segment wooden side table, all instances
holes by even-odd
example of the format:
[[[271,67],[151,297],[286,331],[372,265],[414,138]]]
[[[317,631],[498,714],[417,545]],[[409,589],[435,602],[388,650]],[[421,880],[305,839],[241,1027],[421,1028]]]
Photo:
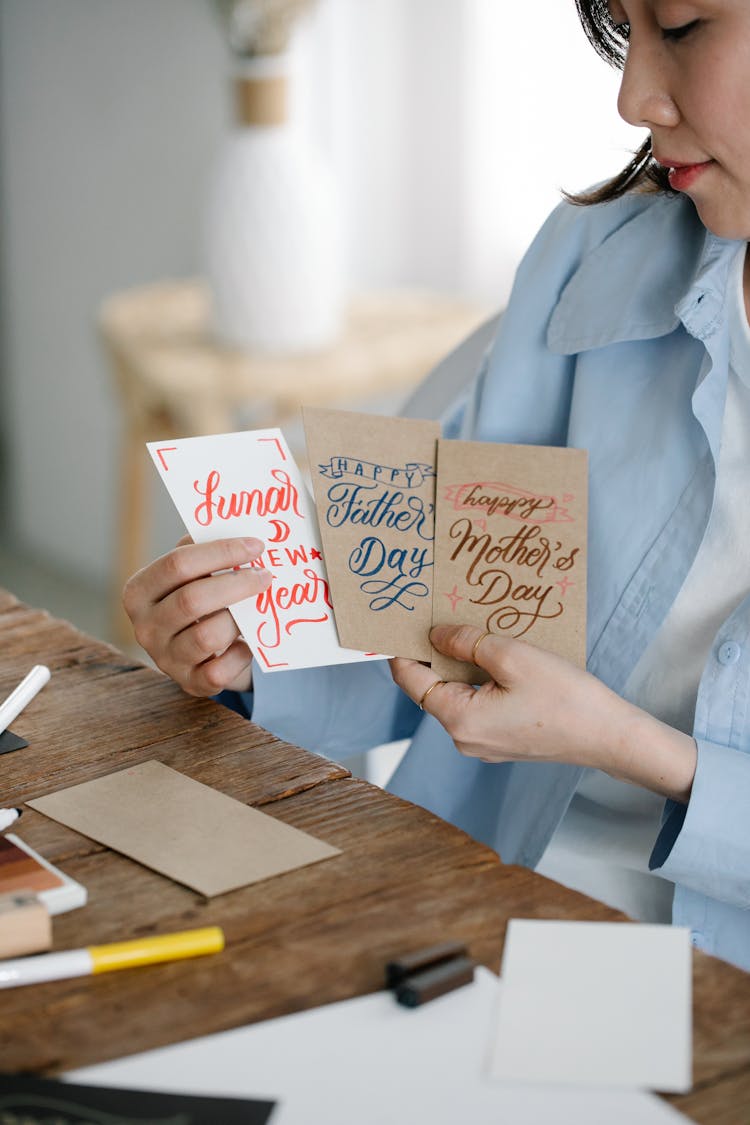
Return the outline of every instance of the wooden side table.
[[[300,405],[338,406],[393,392],[408,392],[442,358],[489,315],[489,311],[474,304],[434,294],[408,291],[366,295],[353,299],[341,341],[328,350],[302,355],[252,355],[220,345],[212,336],[210,297],[206,286],[198,280],[157,283],[110,296],[100,308],[99,325],[123,405],[124,431],[121,455],[118,541],[113,608],[113,632],[119,643],[132,643],[132,631],[119,602],[124,581],[149,558],[147,540],[151,470],[144,446],[148,441],[236,430],[239,411],[251,415],[253,427],[279,426],[297,419]]]

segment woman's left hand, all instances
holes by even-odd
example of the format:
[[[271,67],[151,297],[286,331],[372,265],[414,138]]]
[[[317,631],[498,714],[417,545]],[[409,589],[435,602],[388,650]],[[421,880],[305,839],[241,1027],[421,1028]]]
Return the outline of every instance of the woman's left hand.
[[[613,722],[621,722],[620,707],[624,702],[592,676],[559,657],[516,639],[484,634],[473,626],[436,626],[431,633],[431,642],[438,651],[462,661],[476,664],[487,671],[492,679],[478,688],[456,682],[441,683],[432,669],[414,661],[398,658],[391,660],[392,675],[397,684],[418,704],[434,683],[423,708],[437,718],[450,734],[461,753],[490,762],[515,760],[562,761],[585,765],[597,765]]]
[[[424,709],[441,722],[462,754],[489,762],[520,761],[561,762],[596,768],[686,802],[695,769],[695,742],[688,736],[673,730],[615,694],[595,677],[558,656],[518,640],[487,634],[472,626],[436,626],[430,636],[434,647],[444,654],[486,669],[492,679],[478,688],[455,682],[442,683],[432,669],[414,661],[396,658],[390,662],[394,680],[416,704],[424,700]]]

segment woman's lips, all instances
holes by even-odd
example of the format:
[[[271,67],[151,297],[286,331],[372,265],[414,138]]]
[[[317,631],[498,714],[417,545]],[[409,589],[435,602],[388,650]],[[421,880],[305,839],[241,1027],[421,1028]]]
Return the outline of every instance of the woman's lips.
[[[685,192],[697,179],[714,162],[710,160],[691,164],[679,164],[665,160],[659,162],[668,168],[668,179],[673,190]]]

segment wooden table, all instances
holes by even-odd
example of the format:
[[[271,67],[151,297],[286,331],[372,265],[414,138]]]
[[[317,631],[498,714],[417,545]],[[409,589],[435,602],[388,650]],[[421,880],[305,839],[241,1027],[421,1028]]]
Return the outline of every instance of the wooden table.
[[[493,852],[432,815],[352,777],[340,765],[280,741],[213,702],[189,698],[166,678],[0,590],[0,695],[5,696],[34,662],[48,663],[52,681],[12,725],[31,745],[0,759],[3,805],[17,805],[42,794],[153,758],[342,848],[339,857],[209,901],[28,809],[23,818],[21,837],[89,889],[89,905],[54,920],[54,946],[60,949],[212,924],[224,927],[228,949],[213,957],[2,992],[1,1068],[51,1074],[379,989],[389,956],[451,938],[464,940],[477,960],[497,972],[507,920],[512,917],[611,920],[623,917],[605,906],[520,868],[502,865]],[[694,955],[694,1093],[669,1099],[702,1125],[746,1125],[750,1118],[750,976],[696,951]]]
[[[117,564],[113,590],[113,636],[122,643],[132,643],[132,630],[120,607],[120,594],[126,579],[152,557],[147,545],[148,497],[152,470],[144,447],[147,441],[299,423],[300,406],[347,406],[350,410],[380,394],[409,392],[435,365],[490,314],[475,303],[433,293],[406,291],[356,296],[352,301],[341,339],[329,348],[300,355],[255,355],[222,345],[213,335],[210,293],[200,280],[154,283],[112,295],[102,305],[99,317],[100,331],[120,395],[124,425],[121,465]]]

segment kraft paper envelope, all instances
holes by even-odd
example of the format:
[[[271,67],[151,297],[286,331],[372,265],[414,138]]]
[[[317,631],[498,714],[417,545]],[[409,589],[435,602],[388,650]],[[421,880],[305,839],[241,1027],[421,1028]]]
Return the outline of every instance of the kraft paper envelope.
[[[429,635],[433,576],[435,459],[440,423],[321,409],[303,409],[303,416],[311,474],[340,644],[344,646],[422,660],[430,659]]]
[[[436,496],[435,578],[433,598],[433,624],[471,624],[493,633],[519,638],[585,666],[586,642],[587,452],[574,449],[440,440],[438,444],[438,470]],[[482,670],[433,652],[430,664],[442,679],[480,683],[488,678]]]
[[[157,761],[150,761],[28,802],[29,806],[49,817],[206,896],[211,897],[340,854],[339,850],[186,776]]]

